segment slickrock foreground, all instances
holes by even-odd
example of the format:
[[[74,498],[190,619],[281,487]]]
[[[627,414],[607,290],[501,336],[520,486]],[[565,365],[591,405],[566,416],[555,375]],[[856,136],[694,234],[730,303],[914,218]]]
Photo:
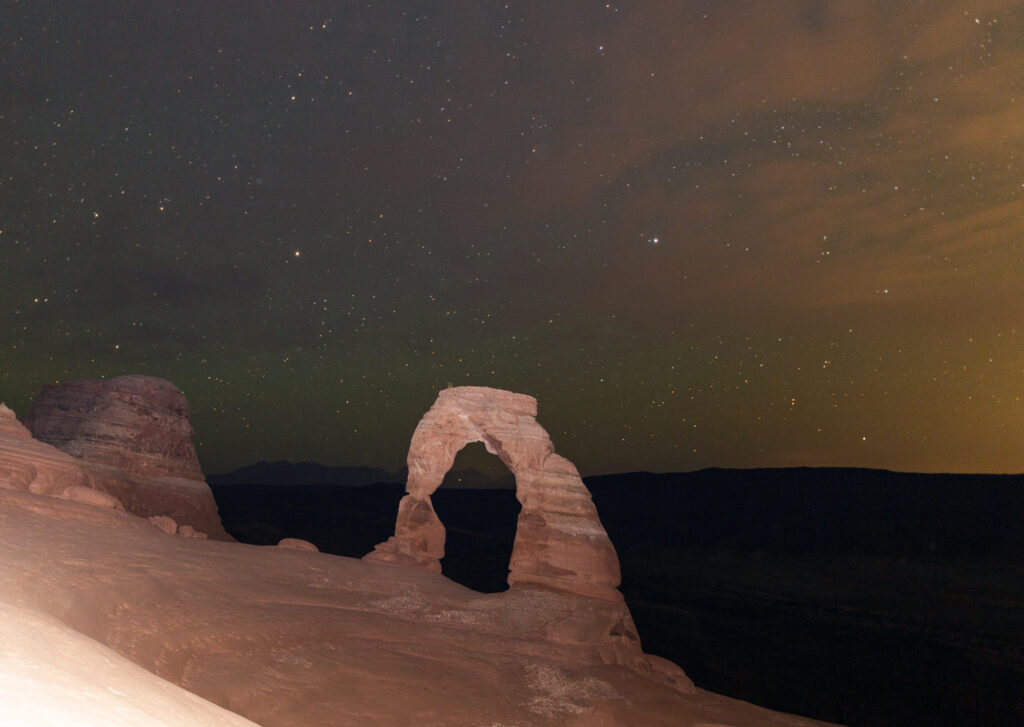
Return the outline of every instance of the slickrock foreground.
[[[231,539],[222,527],[215,502],[203,475],[192,442],[193,432],[189,416],[189,405],[182,392],[167,380],[147,376],[130,375],[104,380],[81,380],[45,387],[23,420],[34,438],[53,446],[82,463],[92,487],[118,498],[129,512],[142,516],[168,516],[216,539]]]
[[[776,713],[693,688],[676,665],[642,654],[628,612],[617,591],[617,559],[573,467],[552,452],[546,435],[533,420],[528,397],[490,390],[454,391],[439,398],[442,427],[418,427],[411,453],[439,449],[443,455],[411,475],[409,492],[428,504],[438,466],[450,466],[447,451],[464,433],[478,434],[515,469],[526,518],[541,518],[516,546],[521,552],[509,592],[483,595],[448,580],[420,556],[416,539],[404,541],[412,568],[328,555],[303,547],[261,547],[172,535],[182,530],[172,518],[148,520],[119,508],[117,500],[53,497],[72,486],[90,489],[80,461],[32,438],[4,406],[0,416],[0,724],[65,725],[186,725],[232,727],[256,723],[266,726],[422,727],[752,727],[762,725],[805,727],[821,723]],[[486,415],[484,401],[493,396],[517,408]],[[445,440],[434,435],[453,426],[462,434]],[[597,546],[594,558],[584,556],[586,542]]]
[[[565,615],[547,622],[548,637],[596,650],[604,661],[648,667],[652,662],[644,659],[633,621],[618,589],[620,574],[618,557],[599,519],[589,493],[572,463],[556,454],[548,433],[536,422],[537,401],[531,396],[485,387],[457,387],[441,391],[436,402],[420,421],[413,435],[407,459],[408,470],[407,493],[400,502],[394,536],[364,557],[371,562],[417,567],[440,573],[446,534],[429,497],[440,486],[458,451],[471,442],[482,442],[489,452],[499,457],[515,477],[517,497],[522,505],[510,562],[508,581],[515,594],[524,588],[543,588],[545,593],[558,594]],[[682,670],[673,669],[673,681],[682,688],[693,689]]]
[[[253,727],[254,723],[162,679],[57,619],[37,610],[12,606],[7,602],[0,602],[0,724],[31,727],[178,727],[196,725],[202,727]]]
[[[663,681],[620,665],[595,663],[575,647],[547,639],[545,622],[563,595],[544,591],[482,595],[425,570],[396,568],[320,553],[169,536],[143,519],[119,511],[0,488],[0,605],[3,636],[0,640],[0,724],[241,725],[206,703],[201,711],[195,699],[174,685],[267,727],[358,726],[590,726],[681,727],[703,725],[806,727],[819,723],[775,713],[709,693],[684,694]],[[86,709],[93,719],[68,719]],[[173,718],[188,709],[189,719]]]

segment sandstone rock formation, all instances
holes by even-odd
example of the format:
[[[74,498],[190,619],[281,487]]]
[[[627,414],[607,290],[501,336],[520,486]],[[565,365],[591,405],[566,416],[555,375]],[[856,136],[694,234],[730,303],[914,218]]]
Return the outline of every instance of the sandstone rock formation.
[[[23,421],[35,437],[81,460],[115,467],[138,479],[173,477],[195,480],[204,480],[192,442],[193,432],[189,416],[189,406],[182,392],[167,380],[147,376],[127,375],[104,380],[84,379],[57,385],[47,385],[33,403]]]
[[[492,395],[474,391],[448,412],[458,421],[481,421],[478,431],[532,484],[519,495],[530,515],[542,518],[523,543],[541,552],[524,559],[514,586],[503,594],[479,594],[425,569],[394,567],[287,547],[265,548],[202,539],[196,529],[166,516],[138,517],[117,509],[93,484],[97,473],[120,469],[79,460],[33,438],[6,407],[0,406],[0,711],[0,724],[81,725],[240,727],[257,722],[264,727],[335,726],[480,725],[650,727],[701,725],[811,727],[818,724],[696,690],[674,663],[641,654],[628,613],[613,584],[615,572],[606,555],[592,562],[580,557],[583,542],[607,542],[586,496],[576,488],[563,460],[540,456],[545,438],[533,427],[528,398],[498,392],[497,400],[512,404],[489,415],[471,405]],[[542,551],[569,544],[569,559]],[[425,560],[412,548],[408,563]],[[543,564],[568,565],[552,574]],[[128,483],[152,483],[120,473]],[[541,505],[555,502],[555,518]],[[549,518],[560,527],[546,531]]]
[[[105,492],[89,487],[81,485],[70,485],[58,494],[57,497],[73,501],[116,510],[124,510],[123,506],[118,499]]]
[[[14,412],[0,402],[0,488],[25,491],[55,497],[67,492],[73,487],[88,486],[89,480],[81,464],[75,459],[51,446],[33,439],[29,430],[16,419]]]
[[[259,727],[254,723],[155,676],[150,672],[45,613],[0,602],[0,723],[6,726],[57,727],[182,727]]]
[[[309,552],[319,552],[319,550],[315,544],[304,539],[292,538],[283,538],[278,542],[277,547],[297,550]]]
[[[0,402],[0,435],[15,436],[31,436],[27,429],[17,419],[15,414],[4,402]]]
[[[178,528],[177,535],[187,538],[207,539],[209,534],[196,530],[190,525],[185,524]]]
[[[458,451],[471,442],[481,442],[508,467],[516,479],[516,495],[522,505],[510,566],[509,585],[533,583],[589,596],[617,599],[620,576],[618,558],[602,526],[589,494],[573,464],[555,453],[550,437],[536,421],[537,403],[531,396],[485,387],[459,387],[443,390],[415,429],[407,458],[408,470],[407,493],[400,503],[394,536],[366,557],[373,561],[414,565],[440,573],[446,535],[429,499],[451,467]]]
[[[199,465],[192,443],[193,432],[189,416],[189,406],[182,392],[170,382],[149,376],[130,375],[104,380],[81,380],[45,387],[24,418],[25,424],[36,439],[51,445],[79,460],[88,474],[88,485],[118,499],[129,512],[145,517],[165,515],[218,539],[230,539],[220,523],[216,505]]]
[[[644,665],[639,638],[619,590],[620,576],[618,557],[605,531],[589,493],[573,463],[555,453],[549,434],[536,422],[537,402],[531,396],[485,387],[458,387],[443,390],[414,431],[407,459],[409,473],[405,495],[399,505],[394,535],[364,558],[372,562],[412,566],[440,573],[446,533],[429,497],[438,488],[460,449],[470,442],[482,442],[490,453],[497,455],[515,476],[517,497],[522,505],[507,579],[513,593],[524,588],[542,588],[562,594],[562,613],[546,624],[549,638],[594,647],[602,660]],[[674,677],[687,689],[685,676]]]
[[[505,594],[479,594],[423,569],[386,567],[359,560],[283,548],[169,537],[144,519],[119,512],[19,491],[0,491],[0,725],[243,726],[243,717],[266,727],[428,726],[477,727],[481,725],[659,727],[726,725],[733,727],[812,727],[818,723],[773,712],[699,690],[684,693],[652,675],[619,665],[595,663],[581,646],[549,638],[545,628],[556,608],[572,611],[572,594],[541,588],[516,588]]]
[[[173,535],[177,534],[178,526],[174,519],[167,516],[151,516],[147,519],[156,527],[167,534]]]

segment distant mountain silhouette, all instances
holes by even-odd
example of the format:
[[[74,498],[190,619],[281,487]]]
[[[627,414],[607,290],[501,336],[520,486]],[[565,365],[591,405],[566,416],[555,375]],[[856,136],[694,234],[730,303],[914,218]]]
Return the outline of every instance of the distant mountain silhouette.
[[[206,479],[211,486],[236,485],[326,485],[346,487],[360,486],[378,483],[404,483],[406,478],[405,469],[393,473],[381,468],[361,466],[327,466],[310,462],[299,462],[279,461],[271,462],[261,461],[223,474],[208,475]]]
[[[380,483],[405,484],[407,476],[406,467],[392,473],[382,468],[360,466],[327,466],[310,462],[262,461],[227,473],[210,475],[206,478],[210,486],[247,485],[356,487]],[[514,479],[510,473],[504,476],[494,477],[473,468],[449,472],[444,479],[443,487],[462,489],[502,489],[514,487]]]
[[[474,468],[447,472],[442,484],[442,488],[467,489],[513,489],[516,483],[511,473],[503,476],[494,477]]]

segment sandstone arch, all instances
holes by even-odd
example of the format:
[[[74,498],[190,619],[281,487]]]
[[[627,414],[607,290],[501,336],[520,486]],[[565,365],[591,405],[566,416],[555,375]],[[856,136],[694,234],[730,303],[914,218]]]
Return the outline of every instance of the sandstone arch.
[[[516,495],[522,506],[510,562],[508,581],[511,588],[533,585],[619,602],[620,564],[587,490],[574,464],[557,454],[548,434],[536,420],[537,401],[531,396],[486,387],[456,387],[443,390],[415,429],[407,458],[409,472],[405,495],[399,505],[394,535],[364,558],[371,561],[409,565],[440,572],[446,532],[435,512],[430,498],[452,465],[458,451],[471,442],[480,441],[509,468],[516,480]]]

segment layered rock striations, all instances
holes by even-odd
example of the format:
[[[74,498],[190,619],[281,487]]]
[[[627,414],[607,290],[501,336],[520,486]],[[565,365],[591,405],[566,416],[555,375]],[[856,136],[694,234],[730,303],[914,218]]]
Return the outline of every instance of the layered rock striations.
[[[675,664],[643,655],[618,590],[615,555],[585,491],[575,485],[573,469],[550,451],[547,437],[533,425],[531,398],[492,390],[465,390],[446,394],[414,446],[419,469],[410,484],[410,512],[424,514],[438,466],[461,435],[478,435],[516,469],[525,516],[534,519],[522,536],[513,585],[506,594],[480,594],[437,575],[429,557],[438,548],[416,536],[418,522],[400,521],[391,551],[382,546],[377,559],[426,567],[395,567],[319,553],[302,541],[283,541],[275,548],[196,539],[194,528],[164,515],[144,519],[113,508],[51,496],[80,488],[93,494],[97,469],[120,470],[78,459],[34,439],[6,407],[0,406],[0,675],[0,724],[249,726],[248,718],[266,727],[445,725],[518,725],[534,727],[665,727],[709,725],[813,727],[814,723],[694,689]],[[453,428],[461,434],[449,440],[435,435]],[[593,559],[584,555],[586,543],[597,546]]]
[[[182,392],[170,382],[149,376],[130,375],[104,380],[81,380],[46,387],[33,403],[24,420],[33,437],[66,453],[82,464],[90,486],[117,498],[129,512],[145,517],[166,516],[217,539],[231,539],[222,527],[215,502],[201,470],[192,442],[193,432],[189,416],[189,405]]]
[[[620,574],[618,557],[603,527],[589,493],[573,463],[555,453],[549,434],[536,420],[537,401],[531,396],[485,387],[459,387],[443,390],[414,431],[407,459],[409,473],[405,495],[399,505],[394,535],[364,558],[371,562],[412,566],[440,573],[446,532],[433,507],[430,495],[438,488],[460,449],[472,442],[482,442],[488,451],[501,459],[515,477],[517,497],[521,505],[509,568],[510,592],[503,597],[516,601],[537,588],[557,596],[544,600],[552,615],[545,627],[551,638],[588,647],[602,660],[648,667],[652,662],[643,658],[638,635],[627,607],[618,589]],[[680,671],[671,677],[685,689],[690,685]]]
[[[116,467],[134,477],[142,479],[173,477],[196,480],[205,480],[192,443],[193,431],[189,416],[189,406],[183,393],[169,381],[149,376],[127,375],[104,380],[85,379],[44,387],[23,420],[35,438],[50,444],[79,459]]]
[[[61,496],[75,488],[88,487],[89,479],[82,465],[72,457],[47,444],[35,440],[28,429],[18,421],[13,411],[0,402],[0,488],[30,492],[34,494],[53,496]]]
[[[123,513],[15,491],[0,491],[0,725],[243,725],[240,715],[266,727],[288,727],[372,725],[376,727],[518,725],[525,727],[672,727],[706,725],[811,727],[819,723],[775,713],[699,690],[686,692],[623,665],[595,663],[579,646],[550,638],[543,628],[554,607],[567,605],[565,594],[545,589],[518,589],[518,595],[477,593],[422,569],[386,567],[354,559],[285,548],[170,537],[146,521]]]

